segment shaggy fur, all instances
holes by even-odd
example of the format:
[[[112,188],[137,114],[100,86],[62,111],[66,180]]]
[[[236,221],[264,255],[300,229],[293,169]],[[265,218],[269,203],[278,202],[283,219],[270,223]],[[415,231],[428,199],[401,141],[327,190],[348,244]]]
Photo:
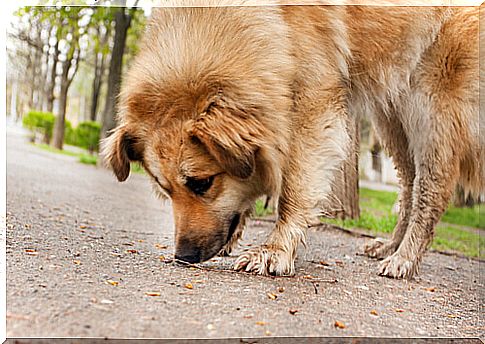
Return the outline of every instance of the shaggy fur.
[[[349,143],[346,127],[350,116],[369,115],[398,169],[402,187],[399,220],[390,242],[377,241],[366,248],[367,255],[384,259],[380,273],[396,278],[413,276],[432,237],[435,226],[446,207],[456,183],[460,183],[468,190],[484,190],[483,144],[479,138],[478,12],[476,8],[412,7],[310,6],[259,6],[257,1],[231,1],[232,7],[220,7],[227,2],[213,0],[210,7],[164,8],[155,10],[146,32],[140,52],[124,79],[120,100],[119,125],[105,143],[105,157],[121,182],[129,176],[129,161],[139,161],[150,175],[157,193],[172,200],[176,227],[176,256],[181,260],[196,262],[208,259],[222,250],[228,254],[241,234],[245,216],[257,197],[268,195],[278,199],[278,219],[265,244],[241,254],[234,268],[265,274],[293,274],[298,243],[304,241],[309,219],[331,190],[333,175],[346,157]],[[171,5],[200,5],[200,1],[174,1]]]

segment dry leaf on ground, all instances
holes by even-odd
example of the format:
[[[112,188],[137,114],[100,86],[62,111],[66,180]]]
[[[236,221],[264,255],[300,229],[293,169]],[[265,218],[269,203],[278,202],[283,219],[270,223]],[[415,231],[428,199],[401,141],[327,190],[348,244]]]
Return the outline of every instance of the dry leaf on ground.
[[[267,293],[268,298],[273,299],[271,300],[275,300],[277,299],[277,295],[276,295],[272,293]]]
[[[345,324],[339,321],[335,321],[334,326],[334,327],[342,329],[346,328]]]
[[[106,280],[106,283],[112,285],[112,286],[116,286],[120,283],[118,281],[110,280]]]

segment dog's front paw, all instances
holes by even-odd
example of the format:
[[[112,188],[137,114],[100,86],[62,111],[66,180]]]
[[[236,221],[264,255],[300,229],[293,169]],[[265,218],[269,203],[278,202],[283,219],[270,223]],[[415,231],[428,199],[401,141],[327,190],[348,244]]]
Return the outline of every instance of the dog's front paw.
[[[236,270],[243,270],[247,272],[255,272],[262,275],[274,275],[281,276],[294,274],[294,260],[290,254],[280,249],[268,246],[261,246],[261,247],[249,250],[239,256],[235,263],[234,268]]]
[[[368,256],[372,258],[382,259],[387,257],[394,253],[398,246],[391,241],[387,241],[381,238],[377,238],[372,241],[364,246],[364,253]]]
[[[381,264],[379,271],[379,275],[395,278],[402,278],[411,279],[418,270],[418,262],[407,259],[397,252],[385,259]]]

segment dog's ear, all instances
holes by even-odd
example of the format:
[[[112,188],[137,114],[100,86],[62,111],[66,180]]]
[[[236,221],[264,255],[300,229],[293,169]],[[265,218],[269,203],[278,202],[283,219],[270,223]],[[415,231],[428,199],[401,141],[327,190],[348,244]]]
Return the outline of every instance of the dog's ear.
[[[196,119],[188,121],[186,129],[188,134],[193,143],[204,145],[207,150],[224,170],[234,177],[245,179],[249,178],[255,170],[255,158],[257,150],[262,146],[270,134],[256,118],[239,110],[232,109],[218,105],[212,105]]]
[[[135,161],[142,161],[143,155],[143,148],[139,139],[134,135],[129,133],[125,126],[119,126],[112,131],[111,135],[102,142],[102,154],[105,164],[111,167],[117,178],[121,182],[126,180],[130,173],[130,162]]]

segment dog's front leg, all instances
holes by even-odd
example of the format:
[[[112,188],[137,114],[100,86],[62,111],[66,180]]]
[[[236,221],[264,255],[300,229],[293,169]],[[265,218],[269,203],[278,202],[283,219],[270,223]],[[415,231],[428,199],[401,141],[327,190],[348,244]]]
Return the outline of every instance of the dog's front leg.
[[[303,216],[299,215],[293,216],[290,212],[289,216],[280,216],[274,228],[267,239],[264,245],[247,251],[237,258],[234,268],[237,270],[244,270],[248,272],[255,272],[259,274],[284,275],[293,275],[295,270],[294,265],[298,244],[305,241],[307,223]],[[280,206],[281,210],[285,209],[284,202],[280,202]]]
[[[294,263],[299,242],[305,243],[305,237],[308,226],[307,220],[315,215],[314,210],[329,194],[335,171],[339,167],[346,156],[349,139],[346,130],[346,117],[333,109],[329,109],[326,113],[304,117],[305,122],[298,126],[295,135],[297,139],[293,140],[287,165],[283,172],[283,177],[278,209],[278,219],[265,244],[242,254],[235,263],[235,269],[256,272],[260,274],[287,275],[295,274]]]

